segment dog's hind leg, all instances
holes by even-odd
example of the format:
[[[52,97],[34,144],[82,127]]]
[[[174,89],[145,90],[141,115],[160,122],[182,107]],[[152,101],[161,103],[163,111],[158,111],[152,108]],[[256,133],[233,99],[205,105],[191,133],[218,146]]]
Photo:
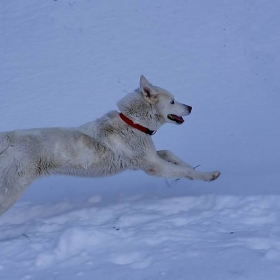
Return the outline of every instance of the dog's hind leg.
[[[0,155],[0,215],[9,209],[21,196],[27,187],[33,182],[36,177],[36,175],[32,168],[28,167],[31,165],[25,163],[21,164],[15,159],[8,157],[10,156],[5,156],[5,152]]]
[[[5,191],[0,193],[0,216],[10,208],[18,199],[22,194],[24,190],[21,190],[23,191],[10,194],[12,193],[5,193]]]
[[[8,182],[4,180],[0,180],[0,216],[5,212],[21,197],[23,193],[26,189],[32,182],[33,181],[30,177],[29,179],[25,178],[20,178],[17,176],[24,176],[20,174],[15,175],[19,178],[14,177],[13,179]]]
[[[5,133],[0,133],[0,155],[9,147],[10,143],[10,139],[9,134]]]

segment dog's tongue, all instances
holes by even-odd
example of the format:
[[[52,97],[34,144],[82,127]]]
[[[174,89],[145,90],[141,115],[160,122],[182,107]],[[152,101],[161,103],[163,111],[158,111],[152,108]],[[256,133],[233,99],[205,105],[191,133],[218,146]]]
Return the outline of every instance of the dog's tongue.
[[[181,117],[176,116],[176,119],[180,122],[184,122],[184,119]]]
[[[179,122],[184,122],[184,119],[181,117],[174,115],[171,116]]]

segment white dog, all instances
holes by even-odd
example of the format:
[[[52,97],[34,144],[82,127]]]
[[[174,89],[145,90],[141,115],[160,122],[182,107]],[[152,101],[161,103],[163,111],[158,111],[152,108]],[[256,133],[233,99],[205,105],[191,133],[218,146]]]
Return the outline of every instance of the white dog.
[[[25,130],[17,130],[9,132],[0,133],[0,215],[4,212],[21,196],[24,191],[35,179],[44,175],[57,174],[64,174],[77,176],[94,177],[113,175],[128,169],[138,170],[140,169],[150,175],[161,177],[197,179],[207,181],[215,180],[221,172],[198,172],[190,165],[182,161],[169,151],[156,151],[151,135],[165,123],[182,124],[184,121],[182,117],[190,114],[192,107],[177,102],[169,92],[148,82],[145,76],[140,77],[140,88],[129,94],[117,103],[120,112],[112,111],[95,121],[88,123],[76,128],[49,128]]]

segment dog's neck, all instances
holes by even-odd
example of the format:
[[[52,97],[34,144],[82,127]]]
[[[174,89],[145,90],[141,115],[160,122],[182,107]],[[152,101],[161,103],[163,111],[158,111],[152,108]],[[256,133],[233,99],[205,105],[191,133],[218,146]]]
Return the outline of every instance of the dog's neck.
[[[126,123],[134,128],[139,130],[149,135],[152,135],[156,133],[156,130],[151,130],[145,127],[138,124],[136,124],[130,119],[126,117],[123,113],[119,113],[120,118]]]

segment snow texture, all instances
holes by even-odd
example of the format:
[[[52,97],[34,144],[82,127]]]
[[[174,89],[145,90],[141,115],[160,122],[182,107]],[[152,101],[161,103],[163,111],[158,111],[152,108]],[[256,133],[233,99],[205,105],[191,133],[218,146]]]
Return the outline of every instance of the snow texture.
[[[191,105],[194,109],[182,126],[166,125],[153,136],[158,149],[169,149],[192,165],[200,165],[199,170],[221,170],[222,176],[212,183],[182,180],[164,180],[147,176],[142,172],[128,172],[109,178],[83,179],[60,176],[41,179],[32,184],[18,203],[0,218],[0,279],[11,280],[41,279],[45,280],[108,279],[231,280],[278,280],[280,273],[280,180],[279,172],[280,146],[280,79],[280,2],[276,0],[267,1],[255,0],[191,0],[161,1],[135,0],[131,1],[61,0],[13,0],[0,2],[0,131],[38,127],[63,126],[73,127],[88,122],[115,108],[118,100],[138,86],[139,77],[142,73],[153,83],[171,91],[179,101]]]

